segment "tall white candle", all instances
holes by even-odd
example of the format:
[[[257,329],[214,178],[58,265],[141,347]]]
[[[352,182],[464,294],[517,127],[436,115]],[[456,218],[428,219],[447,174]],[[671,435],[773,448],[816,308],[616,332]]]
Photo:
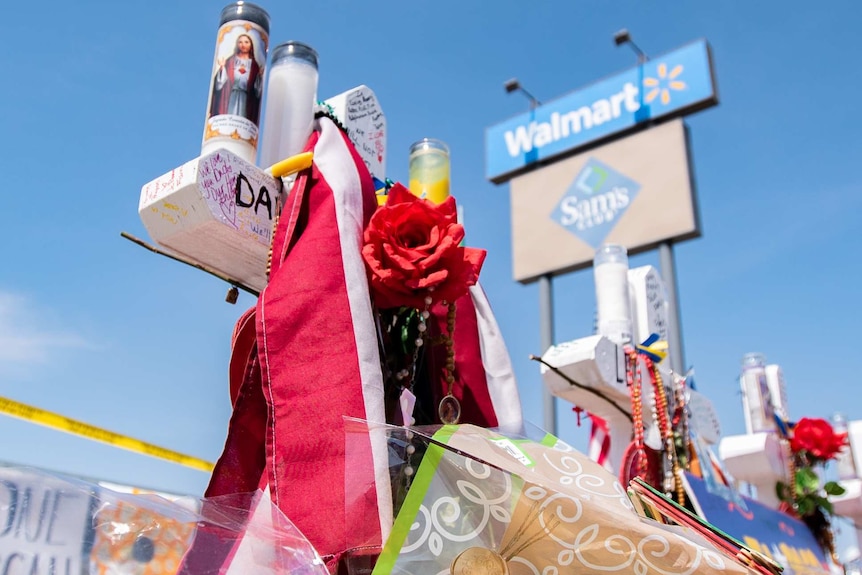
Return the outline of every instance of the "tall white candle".
[[[742,388],[746,427],[747,433],[756,433],[775,430],[774,409],[767,381],[765,365],[765,357],[759,353],[748,353],[743,357],[742,376]]]
[[[859,476],[857,472],[856,465],[853,453],[853,439],[851,435],[849,438],[849,444],[844,447],[835,457],[836,466],[839,480],[857,479]],[[849,426],[843,414],[839,413],[835,413],[832,418],[833,428],[836,434],[847,434],[849,430]]]
[[[625,247],[617,245],[607,244],[600,247],[595,256],[594,265],[598,318],[598,329],[599,333],[619,345],[630,343],[632,339],[632,323],[628,285],[628,261]]]
[[[258,165],[265,168],[302,151],[312,131],[314,108],[316,103],[318,82],[317,55],[312,48],[297,42],[290,42],[277,46],[274,50],[267,83],[267,95]]]

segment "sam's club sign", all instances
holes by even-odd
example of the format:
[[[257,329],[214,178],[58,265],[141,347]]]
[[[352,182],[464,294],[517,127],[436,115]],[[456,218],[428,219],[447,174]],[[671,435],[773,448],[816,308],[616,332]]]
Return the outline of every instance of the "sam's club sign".
[[[598,140],[632,128],[640,123],[655,119],[682,115],[717,104],[717,97],[713,81],[710,51],[706,40],[701,40],[644,63],[636,67],[566,95],[526,113],[486,129],[486,177],[499,184],[532,164],[545,161]]]
[[[551,215],[553,220],[594,248],[599,247],[635,198],[641,186],[632,179],[591,157],[571,184]]]

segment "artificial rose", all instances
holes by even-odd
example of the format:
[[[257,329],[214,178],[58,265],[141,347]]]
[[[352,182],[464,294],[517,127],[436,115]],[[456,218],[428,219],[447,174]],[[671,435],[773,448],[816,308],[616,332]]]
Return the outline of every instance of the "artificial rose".
[[[794,452],[805,451],[815,458],[826,461],[833,458],[847,443],[847,433],[836,434],[832,427],[826,420],[819,418],[804,418],[800,419],[793,429],[793,434],[791,440],[791,448]]]
[[[457,221],[455,200],[451,196],[439,205],[417,197],[402,185],[396,184],[390,190],[386,204],[376,211],[365,230],[362,254],[368,273],[371,292],[378,307],[385,308],[404,306],[422,308],[426,306],[425,297],[431,295],[435,301],[454,301],[466,293],[469,287],[475,284],[486,254],[485,250],[459,246],[464,237],[464,229]]]

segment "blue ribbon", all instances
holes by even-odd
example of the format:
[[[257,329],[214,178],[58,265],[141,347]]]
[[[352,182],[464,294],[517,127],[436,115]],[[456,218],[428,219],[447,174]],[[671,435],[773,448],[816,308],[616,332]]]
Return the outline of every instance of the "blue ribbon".
[[[667,357],[668,345],[667,341],[659,340],[659,335],[654,333],[640,344],[635,346],[638,352],[643,355],[650,358],[655,363],[659,363]]]

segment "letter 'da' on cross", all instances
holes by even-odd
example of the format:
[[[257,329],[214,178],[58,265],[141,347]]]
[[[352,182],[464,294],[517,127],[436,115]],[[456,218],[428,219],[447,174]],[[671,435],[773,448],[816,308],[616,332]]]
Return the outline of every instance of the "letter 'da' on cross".
[[[235,190],[235,201],[237,206],[244,208],[249,208],[253,207],[256,215],[260,206],[265,206],[266,208],[268,219],[272,221],[272,206],[271,197],[266,186],[261,186],[256,197],[251,184],[246,176],[241,171],[236,179]],[[246,192],[243,191],[243,183],[245,184]]]

